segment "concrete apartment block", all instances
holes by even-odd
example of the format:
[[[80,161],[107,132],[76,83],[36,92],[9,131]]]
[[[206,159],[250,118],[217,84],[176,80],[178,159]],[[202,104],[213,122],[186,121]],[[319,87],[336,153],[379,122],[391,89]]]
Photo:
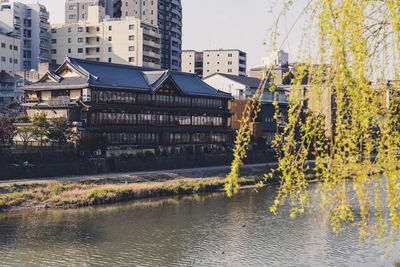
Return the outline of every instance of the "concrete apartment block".
[[[0,32],[0,72],[14,72],[20,70],[20,39],[11,33],[4,33]]]
[[[145,22],[158,27],[161,34],[161,67],[164,69],[169,69],[179,71],[181,70],[182,38],[182,8],[180,0],[120,0],[121,4],[121,17],[126,17],[133,16],[138,18]]]
[[[245,52],[235,49],[223,49],[219,50],[206,50],[202,52],[198,52],[191,50],[183,51],[182,56],[182,72],[195,73],[200,77],[204,78],[212,75],[216,73],[220,73],[232,75],[242,76],[246,76],[246,63],[247,61]]]
[[[182,69],[184,72],[193,73],[197,74],[201,79],[203,76],[203,53],[201,52],[197,52],[193,50],[187,50],[182,53]]]
[[[52,25],[51,32],[51,48],[52,64],[62,64],[67,56],[70,57],[98,61],[133,65],[154,68],[160,68],[160,35],[155,27],[145,23],[134,17],[128,17],[121,19],[112,19],[105,16],[105,8],[100,6],[88,6],[88,19],[71,24],[56,25]]]
[[[88,17],[88,12],[89,6],[97,5],[101,6],[105,8],[105,13],[110,17],[114,17],[114,4],[119,1],[113,0],[65,0],[65,23],[75,23],[81,20],[86,20]]]
[[[21,58],[20,63],[20,69],[27,70],[38,68],[39,63],[49,62],[50,58],[50,45],[49,41],[50,37],[49,31],[50,25],[48,21],[49,17],[49,14],[44,6],[40,4],[24,4],[19,2],[15,2],[9,5],[7,0],[2,0],[2,4],[0,10],[0,27],[3,32],[13,31],[15,35],[20,37],[20,49],[19,50]]]
[[[141,19],[142,21],[152,25],[156,27],[158,26],[158,4],[157,0],[144,0],[140,1],[134,0],[136,1],[128,0],[121,0],[121,17],[135,17]]]

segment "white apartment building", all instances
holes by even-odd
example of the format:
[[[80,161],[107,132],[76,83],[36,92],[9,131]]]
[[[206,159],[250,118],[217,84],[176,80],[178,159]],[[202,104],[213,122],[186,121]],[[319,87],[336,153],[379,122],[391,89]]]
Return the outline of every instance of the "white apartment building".
[[[145,22],[154,26],[158,26],[158,0],[143,0],[139,1],[135,0],[134,1],[130,0],[121,0],[121,17],[135,17],[140,19]]]
[[[20,39],[15,36],[11,33],[2,33],[0,30],[0,72],[14,72],[20,70]]]
[[[266,57],[262,59],[262,66],[266,67],[281,66],[287,65],[289,61],[289,54],[285,52],[282,50],[279,50],[271,52]]]
[[[117,4],[118,0],[65,0],[65,23],[75,23],[81,20],[86,20],[88,17],[88,12],[89,6],[98,5],[104,7],[107,15],[110,17],[114,17],[114,4]]]
[[[203,53],[201,52],[197,52],[193,50],[187,50],[182,53],[182,69],[184,72],[193,73],[197,74],[201,79],[203,76]]]
[[[20,37],[20,47],[19,51],[21,60],[19,60],[19,69],[25,70],[38,69],[38,63],[49,62],[50,58],[50,45],[49,43],[50,35],[48,31],[50,26],[48,21],[49,17],[49,14],[44,6],[40,4],[25,4],[18,2],[8,3],[8,0],[2,0],[0,11],[0,27],[3,32],[8,32],[13,31],[15,35]]]
[[[128,17],[121,19],[112,19],[106,16],[104,7],[98,6],[88,6],[88,19],[79,21],[72,24],[52,25],[51,30],[51,52],[52,64],[62,64],[67,56],[77,58],[98,61],[133,65],[154,68],[160,68],[160,35],[157,28],[143,22],[136,18]]]
[[[198,52],[191,50],[187,50],[182,52],[182,72],[195,73],[201,77],[207,77],[212,75],[216,73],[220,73],[239,76],[246,76],[246,53],[237,49],[222,49],[218,50],[206,50],[202,52]],[[201,65],[201,59],[202,61],[202,68]]]

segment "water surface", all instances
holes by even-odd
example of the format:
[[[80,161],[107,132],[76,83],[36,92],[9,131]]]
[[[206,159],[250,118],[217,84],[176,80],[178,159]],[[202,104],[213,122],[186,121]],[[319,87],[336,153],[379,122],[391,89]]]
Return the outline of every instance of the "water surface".
[[[115,205],[68,210],[31,211],[0,214],[0,266],[392,266],[395,261],[400,259],[400,242],[395,242],[393,250],[385,260],[381,258],[385,251],[385,246],[372,242],[365,245],[363,250],[360,249],[357,231],[335,235],[326,227],[320,226],[312,215],[303,216],[294,221],[289,218],[289,207],[284,207],[276,217],[268,211],[275,194],[275,188],[268,188],[257,192],[245,189],[231,199],[220,193],[170,198],[163,198],[144,200]]]

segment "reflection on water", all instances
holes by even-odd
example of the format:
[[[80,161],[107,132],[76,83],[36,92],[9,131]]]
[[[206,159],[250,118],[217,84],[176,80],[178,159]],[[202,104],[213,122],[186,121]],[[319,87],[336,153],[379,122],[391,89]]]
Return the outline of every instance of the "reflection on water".
[[[280,210],[279,215],[274,216],[267,211],[273,200],[275,192],[273,188],[261,190],[257,193],[252,191],[242,191],[231,199],[227,198],[223,193],[137,201],[118,205],[70,210],[31,211],[25,212],[0,214],[0,266],[86,266],[91,265],[114,266],[389,266],[400,257],[400,243],[396,243],[393,251],[386,260],[380,257],[384,252],[384,247],[374,243],[367,244],[360,251],[357,232],[343,233],[336,237],[328,228],[319,226],[311,215],[300,217],[295,221],[289,220],[289,208]]]

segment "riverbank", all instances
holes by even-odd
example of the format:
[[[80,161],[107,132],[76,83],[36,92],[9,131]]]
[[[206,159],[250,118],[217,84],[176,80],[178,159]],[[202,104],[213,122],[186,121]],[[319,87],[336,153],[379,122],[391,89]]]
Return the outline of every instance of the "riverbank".
[[[225,182],[226,171],[218,173],[205,174],[201,177],[196,178],[189,175],[184,176],[175,174],[157,174],[152,177],[140,178],[142,177],[119,178],[113,178],[110,174],[110,178],[80,180],[73,182],[69,181],[57,182],[20,183],[0,186],[0,211],[5,211],[25,209],[54,208],[71,208],[95,205],[116,203],[126,201],[154,197],[179,195],[221,191]],[[241,173],[240,184],[243,186],[255,185],[261,179],[267,170],[264,165],[264,168],[246,170]]]

